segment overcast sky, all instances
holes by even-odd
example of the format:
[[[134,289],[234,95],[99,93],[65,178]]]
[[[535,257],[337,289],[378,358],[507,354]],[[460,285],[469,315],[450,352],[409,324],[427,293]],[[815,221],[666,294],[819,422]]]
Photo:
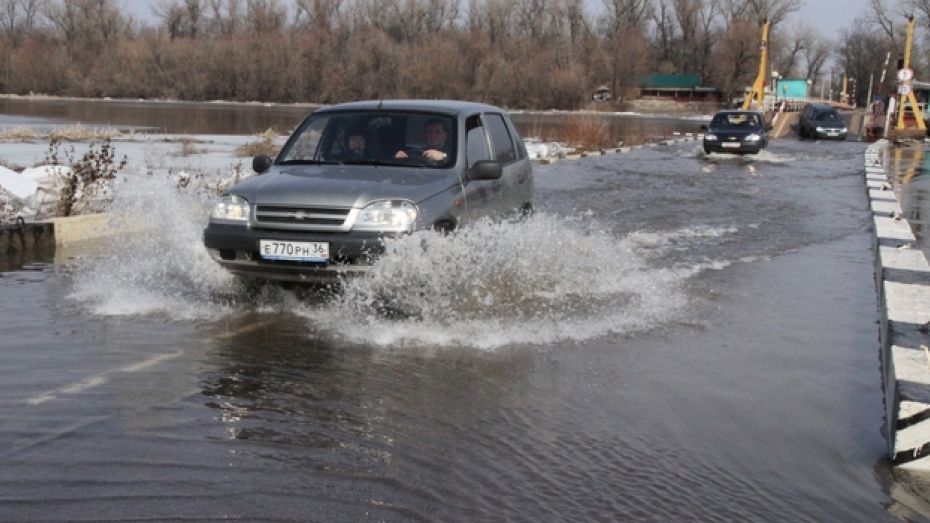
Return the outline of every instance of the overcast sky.
[[[792,17],[792,22],[802,20],[813,26],[822,30],[824,35],[832,39],[836,37],[839,30],[848,27],[853,19],[865,12],[869,0],[805,0],[803,8]],[[137,19],[152,23],[155,19],[151,8],[157,4],[159,0],[118,0]],[[587,4],[596,7],[602,5],[601,0],[586,0]],[[903,20],[905,13],[901,12],[901,17]]]

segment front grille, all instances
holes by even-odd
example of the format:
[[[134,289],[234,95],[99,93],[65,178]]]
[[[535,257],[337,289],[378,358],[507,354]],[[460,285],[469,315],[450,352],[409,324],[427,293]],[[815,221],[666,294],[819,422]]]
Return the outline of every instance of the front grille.
[[[257,224],[280,225],[287,225],[302,228],[311,228],[320,227],[326,229],[343,227],[350,212],[349,208],[302,207],[286,206],[257,205],[255,211],[255,220]]]

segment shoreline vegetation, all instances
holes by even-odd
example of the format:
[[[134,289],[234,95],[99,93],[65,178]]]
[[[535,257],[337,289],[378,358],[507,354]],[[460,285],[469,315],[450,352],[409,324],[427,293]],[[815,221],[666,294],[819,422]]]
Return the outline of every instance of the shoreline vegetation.
[[[788,27],[787,17],[800,9],[801,0],[686,0],[604,0],[599,7],[581,0],[164,0],[153,3],[152,16],[141,22],[115,0],[0,0],[0,92],[93,98],[155,99],[200,102],[215,100],[251,103],[337,103],[351,100],[389,98],[439,98],[477,100],[509,108],[576,110],[592,106],[591,95],[600,85],[609,88],[613,98],[597,107],[621,112],[637,94],[639,78],[648,73],[697,74],[704,85],[718,87],[727,101],[753,80],[758,56],[758,23],[766,17],[772,20],[774,37],[769,50],[773,65],[784,75],[817,77],[834,46],[808,26]]]

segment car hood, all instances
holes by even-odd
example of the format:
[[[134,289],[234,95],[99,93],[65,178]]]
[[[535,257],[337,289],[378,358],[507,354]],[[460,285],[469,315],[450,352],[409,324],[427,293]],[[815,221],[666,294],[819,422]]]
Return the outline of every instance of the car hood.
[[[826,129],[835,129],[839,130],[847,126],[844,121],[830,120],[825,121],[817,120],[811,121],[811,125],[815,127],[820,127]]]
[[[362,207],[375,200],[392,199],[408,200],[417,203],[460,183],[454,171],[422,168],[360,165],[307,165],[301,166],[276,166],[268,173],[250,178],[231,189],[229,193],[239,195],[253,204],[272,205],[311,205],[341,207]]]

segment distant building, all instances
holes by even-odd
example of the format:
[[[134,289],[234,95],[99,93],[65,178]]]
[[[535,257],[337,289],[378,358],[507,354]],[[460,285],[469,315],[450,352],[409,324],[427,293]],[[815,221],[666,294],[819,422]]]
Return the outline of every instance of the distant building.
[[[600,85],[595,91],[592,95],[592,100],[596,102],[604,102],[610,100],[611,96],[610,89],[605,85]]]
[[[718,88],[700,86],[700,76],[695,74],[651,74],[639,78],[640,99],[658,99],[673,100],[679,102],[721,102],[722,94]]]
[[[807,79],[797,79],[781,78],[776,80],[776,89],[775,96],[777,100],[796,101],[804,101],[808,99],[810,84]]]

